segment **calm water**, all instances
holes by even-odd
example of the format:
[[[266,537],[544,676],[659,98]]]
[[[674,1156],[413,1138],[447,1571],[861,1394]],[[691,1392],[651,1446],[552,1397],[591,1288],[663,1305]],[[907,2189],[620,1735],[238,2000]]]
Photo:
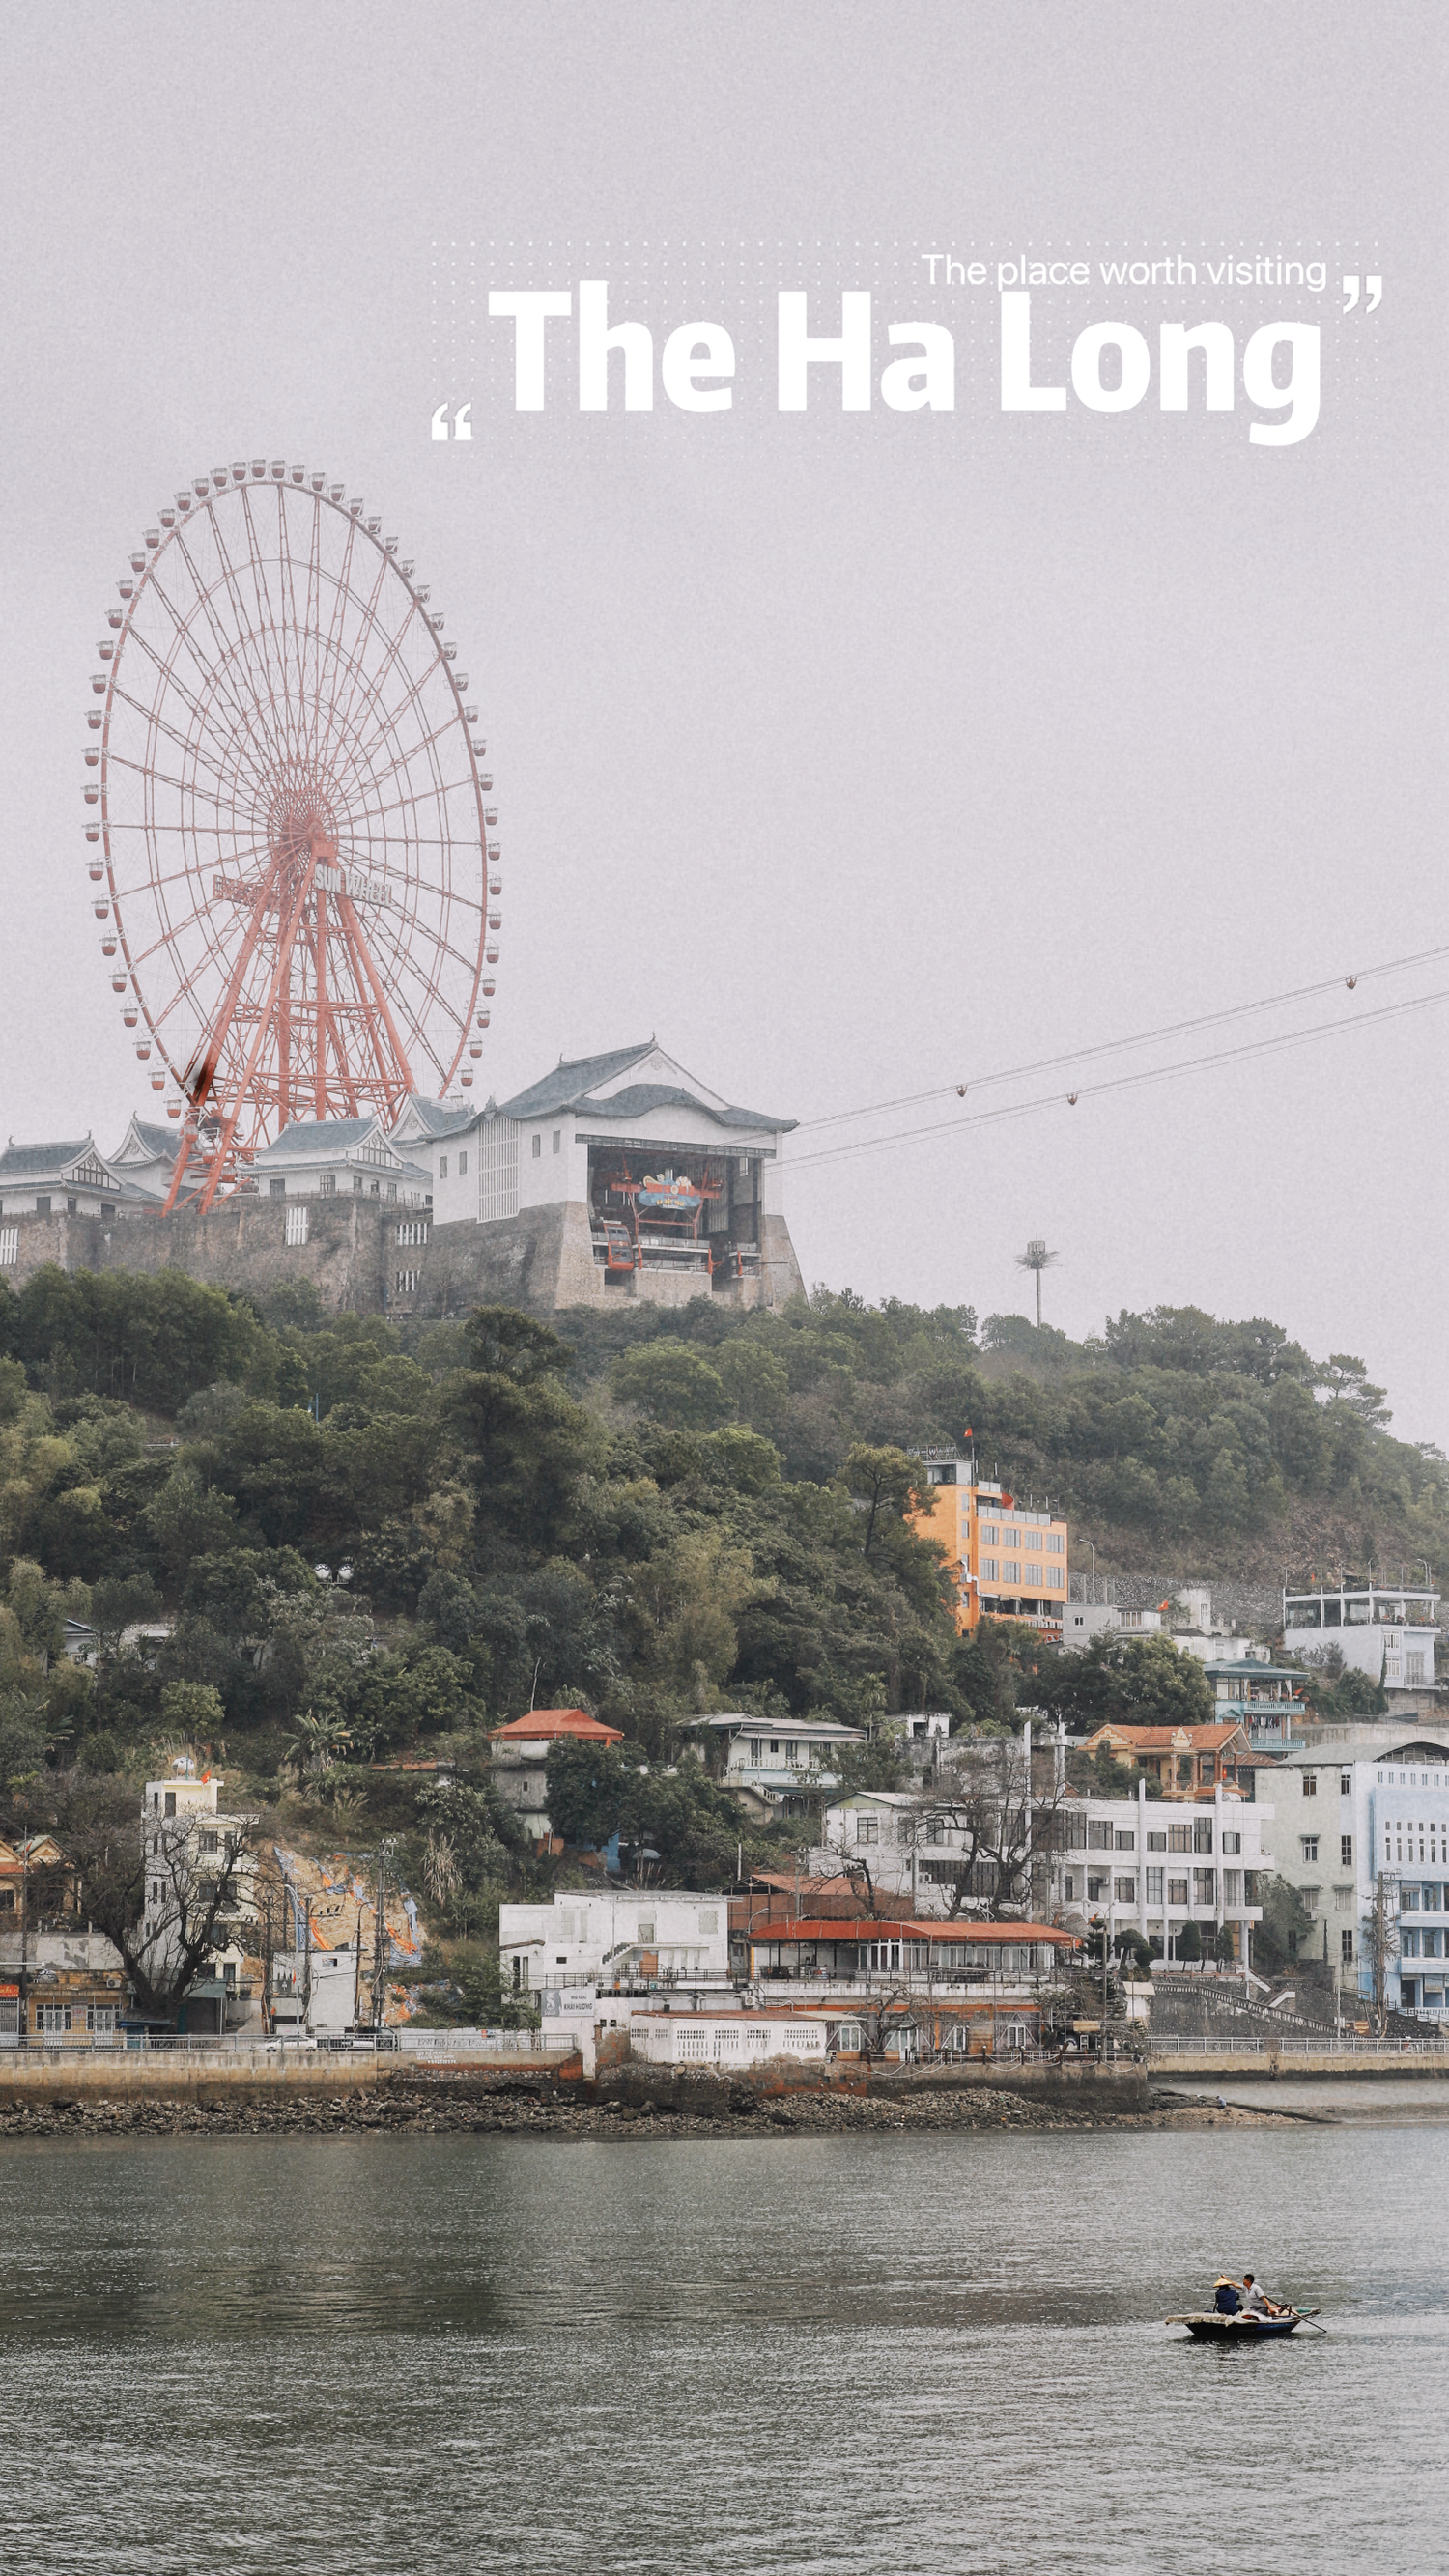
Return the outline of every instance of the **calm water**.
[[[0,2329],[6,2468],[0,2559],[26,2575],[140,2576],[515,2570],[546,2576],[720,2576],[1155,2571],[1425,2570],[1449,2558],[1449,2129],[1415,2123],[1288,2131],[566,2144],[439,2137],[0,2147]],[[1228,2262],[1323,2308],[1333,2333],[1251,2353],[1201,2350],[1161,2326]]]

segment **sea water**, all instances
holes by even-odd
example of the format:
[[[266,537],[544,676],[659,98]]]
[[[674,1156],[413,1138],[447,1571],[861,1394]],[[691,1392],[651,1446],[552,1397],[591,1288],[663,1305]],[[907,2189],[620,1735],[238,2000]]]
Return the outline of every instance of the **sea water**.
[[[0,2148],[0,2326],[5,2440],[4,2563],[27,2576],[211,2576],[351,2576],[508,2569],[530,2576],[702,2576],[1135,2572],[1421,2570],[1449,2564],[1449,2127],[1394,2120],[1286,2129],[591,2141],[445,2136],[11,2144]],[[1328,2334],[1228,2352],[1194,2345],[1162,2319],[1206,2301],[1222,2266],[1321,2309]]]

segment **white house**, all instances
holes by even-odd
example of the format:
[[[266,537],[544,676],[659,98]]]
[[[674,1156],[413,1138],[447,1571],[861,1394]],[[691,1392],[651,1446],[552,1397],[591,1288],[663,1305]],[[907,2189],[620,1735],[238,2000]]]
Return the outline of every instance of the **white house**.
[[[626,1989],[663,1983],[696,1986],[729,1983],[728,1904],[724,1895],[607,1888],[596,1894],[589,1891],[556,1894],[551,1904],[504,1904],[499,1911],[499,1948],[503,1976],[519,1992],[561,1988]]]
[[[193,1916],[208,1902],[208,1881],[222,1875],[237,1845],[248,1837],[255,1819],[219,1808],[220,1774],[198,1774],[190,1756],[178,1756],[169,1776],[146,1782],[141,1810],[144,1875],[140,1936],[160,1973],[177,1953],[182,1910]],[[256,1911],[256,1855],[246,1846],[234,1873],[230,1895],[223,1899],[215,1928],[219,1936],[204,1965],[206,1975],[220,1981],[230,1997],[238,1989],[248,1953],[244,1930]]]
[[[148,1201],[129,1181],[112,1169],[88,1133],[83,1139],[19,1146],[12,1139],[0,1157],[0,1215],[61,1214],[113,1217],[138,1213]]]
[[[831,1722],[791,1718],[766,1721],[749,1712],[730,1712],[688,1721],[692,1730],[713,1736],[724,1748],[723,1782],[726,1787],[748,1791],[769,1805],[828,1790],[838,1777],[833,1765],[843,1747],[865,1741],[862,1730]]]
[[[1297,1891],[1314,1923],[1305,1954],[1330,1964],[1341,1992],[1372,1997],[1378,1976],[1381,2001],[1440,2021],[1449,2009],[1449,1735],[1407,1729],[1396,1739],[1382,1727],[1324,1749],[1291,1752],[1273,1773],[1277,1820],[1273,1840],[1276,1869]]]
[[[265,1198],[351,1196],[378,1198],[427,1212],[432,1178],[425,1165],[412,1161],[395,1147],[380,1117],[370,1116],[344,1120],[290,1122],[275,1140],[257,1150],[253,1164],[257,1192]]]
[[[1370,1578],[1348,1577],[1337,1591],[1323,1587],[1309,1593],[1283,1593],[1284,1646],[1298,1656],[1319,1656],[1336,1646],[1345,1664],[1364,1673],[1387,1690],[1429,1688],[1435,1681],[1434,1650],[1440,1594],[1427,1583],[1423,1587],[1377,1584]]]
[[[161,1206],[170,1191],[180,1140],[180,1128],[142,1120],[134,1114],[118,1149],[107,1159],[112,1170],[151,1203]]]
[[[783,1214],[782,1157],[794,1121],[735,1106],[652,1041],[567,1061],[499,1105],[406,1103],[392,1132],[398,1148],[428,1164],[435,1224],[514,1222],[550,1209],[557,1212],[565,1234],[564,1294],[585,1301],[613,1294],[673,1303],[725,1286],[752,1291],[736,1302],[774,1303],[803,1286]]]

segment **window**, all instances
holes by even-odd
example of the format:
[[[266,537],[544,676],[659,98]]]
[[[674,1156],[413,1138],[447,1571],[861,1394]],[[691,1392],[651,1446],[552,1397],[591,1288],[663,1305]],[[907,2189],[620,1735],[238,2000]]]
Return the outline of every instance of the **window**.
[[[1242,1846],[1241,1833],[1225,1831],[1222,1836],[1221,1847],[1224,1854],[1240,1854]]]
[[[1063,1883],[1063,1902],[1070,1904],[1076,1902],[1077,1887],[1075,1874],[1069,1873],[1065,1877]]]
[[[401,1296],[411,1296],[417,1293],[421,1275],[417,1269],[398,1269],[395,1274],[395,1294]]]
[[[1223,1874],[1223,1902],[1225,1907],[1236,1907],[1242,1904],[1243,1873],[1239,1870],[1225,1870]]]
[[[1318,1858],[1318,1836],[1301,1836],[1300,1840],[1301,1856],[1304,1863],[1316,1863]]]
[[[78,1202],[76,1196],[68,1196],[66,1202],[66,1212],[70,1215],[77,1214]]]
[[[274,1178],[269,1179],[268,1188],[270,1198],[282,1198],[285,1194],[285,1182],[283,1178]]]
[[[1340,1935],[1340,1953],[1342,1964],[1352,1964],[1354,1957],[1354,1936],[1351,1929],[1345,1929]]]
[[[1299,1892],[1302,1904],[1309,1915],[1314,1917],[1318,1911],[1320,1892],[1318,1886],[1301,1888]]]
[[[1051,1533],[1046,1540],[1046,1548],[1049,1553],[1060,1554],[1064,1552],[1064,1540],[1061,1533]]]
[[[7,1225],[0,1229],[0,1266],[13,1266],[18,1262],[19,1244],[19,1230],[17,1226]]]
[[[429,1238],[428,1222],[421,1220],[400,1221],[396,1228],[396,1240],[399,1245],[425,1245]]]
[[[1353,1775],[1351,1771],[1345,1770],[1340,1773],[1340,1796],[1351,1796],[1353,1792]]]
[[[534,1159],[540,1159],[542,1154],[542,1136],[541,1131],[535,1131],[532,1137],[531,1151]]]
[[[1167,1901],[1170,1906],[1187,1907],[1189,1893],[1187,1878],[1170,1878],[1168,1882]]]
[[[1131,1852],[1136,1850],[1135,1832],[1116,1829],[1114,1833],[1114,1848],[1118,1851]]]
[[[1088,1825],[1087,1842],[1090,1849],[1108,1851],[1113,1848],[1112,1831],[1110,1824],[1104,1821],[1091,1820]]]
[[[115,2006],[91,2005],[86,2009],[86,2027],[95,2036],[113,2036],[115,2028],[116,2016]]]
[[[480,1174],[479,1215],[484,1222],[514,1217],[518,1209],[518,1127],[513,1121],[495,1116],[483,1129]]]
[[[208,1854],[216,1854],[219,1849],[219,1835],[215,1832],[205,1832],[201,1837],[200,1846],[203,1853]]]
[[[1354,1891],[1352,1886],[1336,1886],[1334,1890],[1334,1910],[1339,1913],[1352,1912],[1354,1903]]]
[[[1340,1862],[1342,1867],[1351,1867],[1353,1863],[1353,1838],[1351,1834],[1345,1834],[1340,1837]]]
[[[871,1845],[879,1842],[879,1820],[875,1817],[857,1813],[856,1822],[856,1840],[858,1845]]]
[[[994,1583],[999,1580],[999,1561],[994,1557],[984,1557],[981,1561],[982,1580]],[[15,1233],[11,1228],[10,1233]]]
[[[1187,1853],[1192,1849],[1191,1826],[1174,1824],[1168,1828],[1168,1850],[1173,1853]]]
[[[1215,1873],[1211,1868],[1205,1869],[1198,1868],[1193,1871],[1193,1900],[1195,1904],[1213,1904],[1215,1895]]]
[[[1149,1867],[1146,1872],[1146,1900],[1149,1905],[1162,1905],[1164,1892],[1164,1870],[1160,1867]]]
[[[1021,1565],[1019,1560],[1006,1560],[1003,1564],[1003,1579],[1009,1585],[1019,1585],[1021,1578]]]
[[[1087,1899],[1088,1903],[1101,1903],[1106,1901],[1109,1882],[1105,1875],[1094,1875],[1089,1873],[1086,1881]]]
[[[1137,1882],[1134,1875],[1118,1875],[1114,1881],[1114,1896],[1117,1903],[1135,1905],[1137,1897]]]
[[[441,1154],[439,1161],[439,1178],[444,1181],[448,1176],[448,1158],[447,1154]]]
[[[386,1185],[385,1194],[387,1199],[395,1201],[397,1197],[397,1186],[395,1182],[390,1182]]]
[[[552,1153],[557,1156],[561,1150],[561,1131],[555,1130],[552,1134]]]
[[[59,2036],[71,2027],[71,2012],[69,2007],[61,2004],[37,2004],[36,2009],[36,2031],[51,2036]]]
[[[1193,1849],[1195,1853],[1210,1853],[1213,1849],[1213,1824],[1211,1818],[1195,1819],[1193,1830]]]
[[[1425,1653],[1417,1651],[1405,1651],[1405,1681],[1410,1685],[1423,1685],[1427,1679]]]
[[[47,1214],[51,1212],[51,1200],[49,1195],[38,1195],[35,1204],[36,1213]]]
[[[982,1541],[987,1545],[992,1546],[1000,1545],[1001,1531],[999,1526],[983,1524],[981,1530]]]
[[[318,1191],[320,1195],[334,1195],[336,1191],[336,1175],[331,1173],[325,1173],[320,1176],[318,1184]]]
[[[1305,1798],[1317,1796],[1317,1775],[1313,1772],[1304,1772],[1302,1776],[1302,1794]]]
[[[284,1228],[286,1245],[293,1247],[304,1246],[308,1240],[309,1209],[305,1203],[287,1208]]]
[[[1151,1852],[1165,1852],[1169,1846],[1166,1831],[1149,1830],[1146,1835],[1146,1849]]]
[[[1030,1530],[1026,1533],[1024,1544],[1029,1551],[1040,1551],[1042,1543],[1040,1531]],[[1039,1569],[1035,1569],[1034,1579],[1039,1579]]]

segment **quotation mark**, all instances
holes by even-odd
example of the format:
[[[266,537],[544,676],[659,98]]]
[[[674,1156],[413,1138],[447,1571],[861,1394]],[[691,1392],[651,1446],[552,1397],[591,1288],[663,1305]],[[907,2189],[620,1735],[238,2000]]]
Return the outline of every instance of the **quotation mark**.
[[[471,402],[459,405],[454,413],[450,428],[449,415],[452,406],[445,400],[436,407],[431,417],[431,436],[434,441],[446,441],[450,435],[457,440],[471,440],[473,436],[471,422]]]
[[[1361,282],[1366,292],[1365,313],[1373,313],[1378,307],[1382,298],[1382,276],[1370,275],[1362,280],[1356,275],[1344,275],[1342,282],[1345,316],[1359,306]]]

